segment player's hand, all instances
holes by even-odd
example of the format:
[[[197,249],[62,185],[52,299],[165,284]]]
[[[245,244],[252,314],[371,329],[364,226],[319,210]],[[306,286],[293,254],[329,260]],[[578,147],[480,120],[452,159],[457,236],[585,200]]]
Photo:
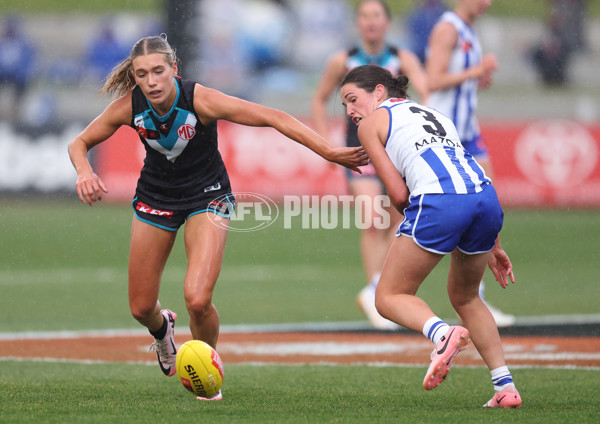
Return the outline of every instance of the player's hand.
[[[328,159],[331,161],[360,173],[362,173],[359,167],[367,165],[369,162],[368,156],[362,147],[337,147],[332,149],[331,157]]]
[[[492,83],[493,77],[492,79],[492,74],[493,73],[489,72],[488,73],[484,73],[478,80],[478,87],[481,89],[486,89],[490,87]]]
[[[502,288],[506,288],[509,284],[509,279],[514,285],[515,279],[512,269],[512,264],[506,252],[497,244],[491,252],[488,261],[488,265],[494,275],[496,280],[498,281]]]
[[[108,191],[100,178],[94,173],[85,173],[78,176],[76,184],[77,193],[81,201],[90,205],[91,207],[97,201],[102,200],[103,192],[107,193]]]
[[[481,64],[483,70],[483,74],[490,74],[498,69],[498,62],[496,58],[493,54],[487,54],[483,56]]]

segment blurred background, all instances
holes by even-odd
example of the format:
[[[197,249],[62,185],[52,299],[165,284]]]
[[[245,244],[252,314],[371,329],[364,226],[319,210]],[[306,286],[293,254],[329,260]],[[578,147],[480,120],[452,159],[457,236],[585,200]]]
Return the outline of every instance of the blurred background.
[[[0,1],[0,193],[49,193],[72,190],[74,175],[65,153],[66,142],[106,107],[111,99],[97,94],[107,73],[128,54],[133,43],[143,36],[165,32],[182,60],[182,76],[230,94],[285,110],[308,123],[310,100],[327,59],[333,52],[350,47],[356,38],[353,12],[355,0],[132,0],[93,2],[33,0]],[[480,94],[480,121],[498,167],[513,167],[520,174],[497,175],[500,192],[517,204],[538,204],[598,206],[600,197],[591,186],[574,196],[565,180],[580,184],[599,181],[597,157],[600,113],[600,2],[585,0],[531,0],[523,2],[495,0],[487,14],[476,23],[484,50],[496,54],[500,65],[492,87]],[[422,54],[423,35],[436,15],[435,7],[444,2],[428,0],[400,0],[389,2],[395,17],[389,41]],[[520,163],[506,151],[533,149],[530,160],[549,176],[543,184],[530,182],[519,170],[530,165]],[[339,181],[323,189],[298,187],[295,192],[343,192]],[[339,118],[345,113],[336,95],[331,97],[330,114]],[[114,195],[116,200],[129,198],[134,180]],[[139,156],[130,174],[121,173],[115,179],[134,179],[140,160]],[[535,145],[551,146],[556,151],[542,158]],[[583,146],[574,149],[563,140],[584,139]],[[222,138],[224,157],[229,155],[227,135]],[[332,142],[342,142],[342,127]],[[280,171],[289,176],[289,167],[279,166]],[[522,185],[518,192],[510,191],[515,184]],[[565,199],[555,190],[567,190]],[[109,166],[100,158],[97,167]],[[525,136],[527,148],[518,141]],[[235,151],[227,159],[235,162]]]
[[[126,302],[127,260],[131,201],[144,152],[136,134],[125,130],[91,151],[93,165],[110,190],[103,203],[91,209],[79,203],[74,190],[76,175],[66,154],[69,141],[110,103],[110,98],[98,94],[104,78],[114,65],[127,56],[134,42],[145,35],[166,33],[180,56],[182,76],[236,96],[282,109],[310,124],[310,100],[329,55],[355,43],[354,0],[107,0],[101,1],[0,0],[0,306],[3,313],[0,331],[134,327]],[[486,289],[497,307],[519,316],[545,316],[563,323],[565,313],[589,323],[591,313],[598,323],[598,311],[600,168],[600,0],[496,0],[476,25],[485,52],[496,54],[500,67],[490,88],[479,94],[481,127],[495,170],[494,182],[505,208],[504,248],[512,255],[519,284],[504,292],[489,279]],[[216,293],[224,323],[257,322],[350,321],[364,318],[353,304],[363,279],[358,246],[359,230],[302,230],[298,224],[286,230],[281,222],[262,232],[229,234],[226,260]],[[251,128],[219,122],[219,144],[236,192],[256,192],[278,200],[285,194],[347,194],[344,170],[329,165],[311,152],[285,140],[273,129]],[[419,36],[432,21],[429,8],[439,2],[428,0],[390,0],[394,16],[389,42],[420,52]],[[165,272],[161,300],[183,313],[181,283],[186,261],[180,238]],[[439,269],[430,277],[438,283],[424,286],[422,294],[442,317],[456,318],[448,302],[438,295],[446,271]],[[336,94],[328,106],[332,121],[332,143],[343,143],[343,108]]]

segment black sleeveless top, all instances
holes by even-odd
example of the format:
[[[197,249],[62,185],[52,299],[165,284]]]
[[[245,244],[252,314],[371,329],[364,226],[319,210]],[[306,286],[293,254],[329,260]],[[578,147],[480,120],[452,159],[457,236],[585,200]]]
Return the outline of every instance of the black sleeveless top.
[[[346,61],[346,73],[358,66],[370,64],[377,65],[389,70],[395,76],[399,75],[401,64],[398,56],[399,52],[398,48],[392,45],[385,45],[383,49],[378,53],[374,55],[370,55],[359,46],[355,46],[348,50],[348,57]],[[361,145],[357,134],[357,126],[348,116],[347,123],[346,145],[349,147],[357,147]]]
[[[177,97],[170,111],[165,116],[158,116],[138,86],[132,91],[132,104],[133,116],[131,126],[137,131],[146,151],[146,155],[136,189],[136,196],[151,201],[152,206],[174,209],[186,209],[201,206],[212,195],[211,191],[217,187],[229,190],[229,179],[224,163],[218,150],[217,123],[213,122],[206,126],[201,123],[194,110],[193,102],[195,82],[182,80],[176,76]]]

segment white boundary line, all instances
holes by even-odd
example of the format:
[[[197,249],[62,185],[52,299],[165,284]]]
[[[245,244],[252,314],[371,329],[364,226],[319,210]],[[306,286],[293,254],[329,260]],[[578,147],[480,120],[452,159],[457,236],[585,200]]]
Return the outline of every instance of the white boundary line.
[[[393,330],[387,332],[373,329],[367,321],[345,321],[343,322],[315,322],[293,323],[259,324],[246,324],[224,325],[220,326],[220,333],[244,333],[303,332],[374,331],[393,334],[397,332]],[[148,331],[143,328],[134,329],[77,330],[71,331],[56,331],[6,332],[0,333],[0,340],[50,339],[65,339],[89,337],[107,337],[148,335]],[[525,326],[596,324],[600,325],[600,314],[582,314],[578,315],[559,315],[518,317],[516,327]],[[189,334],[188,329],[182,330],[178,327],[177,334]],[[448,324],[455,324],[449,320]]]
[[[324,361],[322,362],[305,362],[291,363],[285,362],[279,363],[254,361],[226,364],[227,367],[244,366],[266,367],[270,366],[287,367],[320,366],[336,367],[349,366],[386,367],[395,368],[424,368],[428,364],[398,363],[384,361],[341,363]],[[46,358],[42,357],[28,358],[7,356],[5,357],[0,357],[0,362],[22,362],[80,364],[85,365],[116,365],[120,364],[149,366],[156,367],[156,361],[120,361],[120,362],[100,360],[77,359],[55,358]],[[600,371],[600,367],[571,365],[516,365],[514,364],[509,367],[512,369],[537,369],[542,370],[546,369],[567,370]],[[488,369],[483,365],[461,365],[455,364],[454,368]]]

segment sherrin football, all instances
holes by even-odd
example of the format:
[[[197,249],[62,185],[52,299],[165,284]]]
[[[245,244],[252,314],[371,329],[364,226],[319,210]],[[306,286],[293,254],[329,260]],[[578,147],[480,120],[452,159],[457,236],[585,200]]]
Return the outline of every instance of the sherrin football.
[[[218,394],[223,384],[224,371],[221,359],[216,351],[209,345],[203,341],[195,340],[190,340],[183,344],[178,351],[176,358],[176,370],[179,378],[184,387],[194,394],[203,398],[210,398]]]

